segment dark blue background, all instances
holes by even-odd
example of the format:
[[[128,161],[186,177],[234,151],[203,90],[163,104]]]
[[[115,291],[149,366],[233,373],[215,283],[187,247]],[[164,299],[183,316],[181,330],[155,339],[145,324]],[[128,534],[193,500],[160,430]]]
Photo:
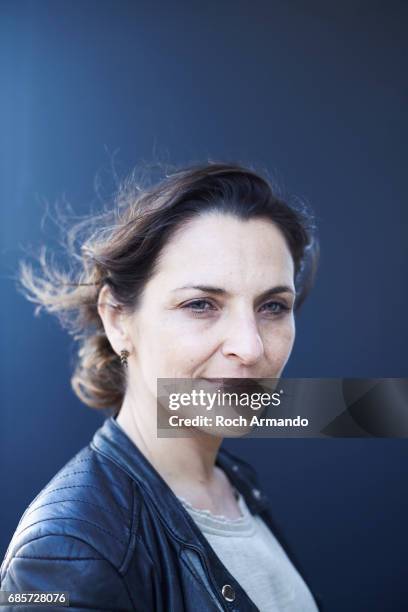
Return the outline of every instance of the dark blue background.
[[[95,204],[94,177],[96,173],[109,184],[112,155],[121,176],[142,160],[158,159],[181,165],[212,158],[253,164],[271,171],[288,191],[308,201],[316,211],[323,255],[317,284],[297,322],[297,343],[286,371],[287,376],[346,377],[407,377],[407,178],[407,3],[394,1],[356,0],[163,2],[141,1],[15,1],[1,2],[0,61],[2,299],[1,336],[1,556],[25,507],[64,462],[85,444],[102,421],[102,415],[81,405],[70,389],[69,378],[74,349],[69,338],[48,315],[33,319],[33,306],[17,293],[13,277],[22,254],[20,246],[50,244],[52,236],[40,229],[45,202],[66,196],[79,215]],[[407,552],[408,538],[407,470],[408,446],[405,440],[259,440],[226,441],[226,446],[250,461],[258,470],[277,517],[308,573],[314,588],[322,593],[330,612],[408,610]]]

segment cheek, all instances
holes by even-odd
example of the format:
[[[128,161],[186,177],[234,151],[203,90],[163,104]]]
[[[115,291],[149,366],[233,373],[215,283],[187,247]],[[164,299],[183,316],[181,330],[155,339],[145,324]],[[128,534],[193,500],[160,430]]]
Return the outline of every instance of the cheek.
[[[205,334],[203,328],[192,330],[191,322],[174,321],[171,317],[161,320],[158,325],[153,325],[149,321],[144,327],[143,332],[140,336],[139,355],[145,369],[159,377],[165,378],[190,377],[191,373],[206,360],[213,350],[212,334]]]
[[[292,350],[295,338],[295,327],[293,317],[291,319],[268,331],[264,340],[264,347],[267,360],[275,364],[279,367],[285,364],[289,357]]]
[[[168,368],[173,368],[179,376],[189,377],[192,372],[199,366],[208,359],[211,354],[211,345],[208,338],[201,334],[186,334],[178,337],[176,342],[171,343],[166,349],[166,363]]]

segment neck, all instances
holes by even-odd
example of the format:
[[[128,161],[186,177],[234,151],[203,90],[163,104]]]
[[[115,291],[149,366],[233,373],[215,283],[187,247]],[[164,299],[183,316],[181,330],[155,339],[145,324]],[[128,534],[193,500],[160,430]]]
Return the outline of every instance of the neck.
[[[186,491],[194,492],[204,488],[210,489],[216,485],[217,474],[215,468],[215,462],[222,439],[205,433],[195,429],[189,429],[185,437],[163,438],[157,438],[157,414],[156,399],[147,389],[129,381],[128,388],[117,419],[119,425],[172,489],[179,495],[184,495]]]

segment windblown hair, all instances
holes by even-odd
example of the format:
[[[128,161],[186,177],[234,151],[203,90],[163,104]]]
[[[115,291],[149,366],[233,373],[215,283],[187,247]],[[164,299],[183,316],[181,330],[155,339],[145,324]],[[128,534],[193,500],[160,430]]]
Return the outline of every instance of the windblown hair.
[[[133,173],[119,188],[110,208],[77,221],[68,227],[64,244],[65,270],[60,269],[53,259],[48,262],[46,247],[42,248],[38,259],[40,266],[37,272],[27,261],[20,262],[18,280],[23,293],[29,300],[37,304],[35,315],[42,309],[54,314],[79,344],[71,384],[76,395],[86,404],[95,408],[109,408],[119,412],[126,389],[126,376],[119,357],[112,348],[105,332],[97,307],[99,293],[104,284],[108,285],[116,304],[127,314],[136,311],[143,288],[155,272],[161,251],[176,230],[197,215],[213,211],[234,215],[241,219],[262,218],[268,219],[278,227],[285,237],[294,261],[296,295],[295,310],[299,309],[313,285],[319,256],[319,248],[312,214],[304,204],[290,204],[275,193],[269,181],[253,170],[238,165],[209,162],[173,172],[157,183],[141,188]]]

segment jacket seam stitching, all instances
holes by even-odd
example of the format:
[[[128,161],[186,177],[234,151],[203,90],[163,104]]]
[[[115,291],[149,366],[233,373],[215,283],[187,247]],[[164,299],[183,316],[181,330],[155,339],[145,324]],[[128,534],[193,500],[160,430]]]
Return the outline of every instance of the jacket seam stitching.
[[[48,489],[47,487],[40,493],[44,495],[50,494],[54,492],[71,488],[93,488],[101,492],[101,493],[105,493],[105,491],[99,487],[98,487],[94,485],[82,484],[78,484],[80,485],[69,485],[52,489]],[[120,492],[124,494],[126,494],[125,493],[122,488],[118,485],[112,481],[111,485],[114,487],[119,488]]]
[[[49,518],[40,520],[30,524],[17,534],[16,533],[17,537],[20,537],[22,533],[31,527],[37,524],[51,520],[53,521],[62,520],[73,520],[83,522],[92,525],[98,529],[112,536],[112,538],[121,543],[126,543],[126,541],[119,538],[115,536],[112,532],[101,527],[95,523],[91,521],[86,520],[68,516],[69,517],[54,517],[50,520]],[[63,533],[58,535],[64,535]]]
[[[101,554],[101,558],[96,560],[107,562],[117,576],[128,597],[133,606],[133,599],[129,596],[129,592],[126,584],[124,580],[117,567],[108,559]],[[99,553],[92,545],[85,541],[81,539],[74,536],[67,536],[75,540],[85,543],[88,547],[94,551],[99,554]],[[81,560],[81,556],[77,558],[73,558],[69,560],[77,561]],[[41,539],[42,537],[46,537],[51,534],[47,534],[46,536],[41,536],[35,539]],[[49,560],[46,556],[44,559]],[[52,534],[55,535],[62,535],[60,534]],[[66,537],[65,535],[61,537]],[[16,558],[21,558],[20,556]]]
[[[134,485],[131,488],[132,493],[131,502],[131,525],[130,525],[128,542],[119,570],[120,574],[125,573],[125,569],[128,562],[129,563],[132,551],[132,544],[137,531],[134,531],[135,515],[135,511],[136,507],[135,502],[135,496]]]
[[[112,512],[102,506],[86,500],[80,499],[71,498],[67,499],[59,500],[45,503],[30,510],[30,511],[25,517],[42,508],[50,505],[57,504],[64,502],[77,502],[87,504],[99,509],[107,513],[111,516]],[[124,509],[127,510],[124,506],[119,506]],[[52,521],[52,516],[51,519]]]
[[[66,535],[59,533],[48,533],[43,535],[33,538],[22,544],[12,553],[7,565],[4,566],[4,576],[6,576],[10,565],[14,558],[18,558],[18,552],[28,545],[39,540],[52,536],[74,539],[75,541],[79,541],[91,548],[96,552],[98,552],[85,540],[76,536]],[[7,558],[8,554],[7,552],[5,559]],[[110,564],[115,567],[112,563]]]
[[[57,475],[53,478],[52,482],[55,482],[62,479],[79,474],[95,474],[95,470],[76,470],[72,472],[63,473],[59,475]],[[117,487],[116,483],[114,483]]]
[[[64,562],[69,561],[77,562],[93,560],[94,561],[98,561],[109,562],[103,557],[58,557],[40,556],[18,555],[14,555],[13,559],[33,559],[56,562],[60,561]]]

